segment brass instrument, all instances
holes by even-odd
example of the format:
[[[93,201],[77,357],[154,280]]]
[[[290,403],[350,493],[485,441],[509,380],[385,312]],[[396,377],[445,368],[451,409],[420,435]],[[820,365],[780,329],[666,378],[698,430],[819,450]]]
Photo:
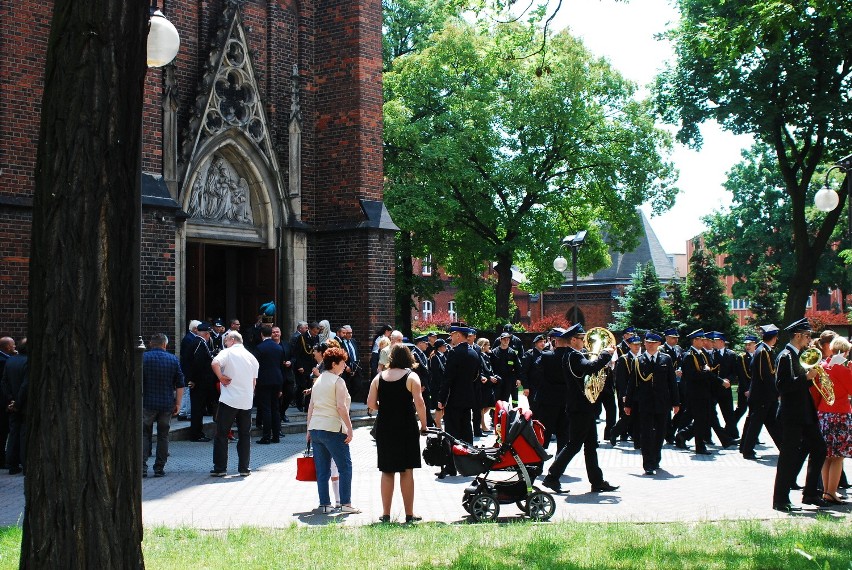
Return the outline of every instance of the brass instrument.
[[[605,328],[601,327],[595,327],[588,330],[584,340],[584,344],[589,358],[596,358],[607,348],[616,346],[617,342],[612,332]],[[591,375],[587,376],[584,382],[584,393],[589,402],[594,403],[596,402],[605,385],[606,377],[605,368]]]
[[[832,382],[827,373],[819,363],[822,358],[822,353],[817,348],[809,348],[802,351],[799,356],[799,361],[802,367],[808,370],[812,369],[816,370],[818,374],[817,378],[813,378],[813,383],[823,398],[829,405],[833,405],[835,401],[835,395]]]

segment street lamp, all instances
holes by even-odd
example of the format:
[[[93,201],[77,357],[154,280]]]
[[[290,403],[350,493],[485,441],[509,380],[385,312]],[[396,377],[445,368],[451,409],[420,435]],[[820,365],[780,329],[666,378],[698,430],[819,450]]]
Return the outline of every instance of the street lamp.
[[[561,243],[561,247],[570,247],[572,254],[572,271],[574,299],[574,307],[573,324],[578,323],[578,299],[577,276],[577,259],[578,251],[584,242],[586,237],[587,231],[583,230],[576,234],[565,237]],[[553,266],[556,271],[563,273],[567,268],[567,260],[560,254],[553,262]]]
[[[176,56],[180,46],[180,38],[176,28],[164,15],[157,6],[157,1],[153,0],[150,9],[149,31],[147,39],[147,64],[149,68],[158,68],[169,64]]]

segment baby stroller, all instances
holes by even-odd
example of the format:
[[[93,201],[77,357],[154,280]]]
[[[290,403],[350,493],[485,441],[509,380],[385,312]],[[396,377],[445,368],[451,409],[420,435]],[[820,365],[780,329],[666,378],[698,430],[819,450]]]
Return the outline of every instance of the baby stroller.
[[[533,482],[542,472],[543,462],[550,458],[543,447],[544,428],[540,422],[531,419],[532,412],[518,408],[512,410],[507,402],[497,401],[494,412],[495,444],[491,448],[476,447],[459,440],[436,428],[431,428],[423,455],[426,464],[439,466],[450,456],[459,474],[467,476],[478,475],[465,490],[462,504],[476,521],[495,521],[499,514],[500,504],[514,503],[532,520],[545,521],[551,518],[555,511],[555,501],[550,494],[533,486]],[[488,477],[492,471],[511,472],[507,477]]]

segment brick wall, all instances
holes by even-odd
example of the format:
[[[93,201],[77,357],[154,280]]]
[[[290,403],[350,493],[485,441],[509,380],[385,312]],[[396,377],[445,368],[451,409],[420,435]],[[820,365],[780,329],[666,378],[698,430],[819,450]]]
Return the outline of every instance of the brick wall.
[[[153,333],[160,332],[164,333],[171,338],[170,349],[174,349],[178,346],[172,336],[175,329],[175,239],[175,226],[174,213],[167,210],[151,209],[145,208],[143,212],[142,247],[141,251],[142,329],[143,340],[147,341]]]

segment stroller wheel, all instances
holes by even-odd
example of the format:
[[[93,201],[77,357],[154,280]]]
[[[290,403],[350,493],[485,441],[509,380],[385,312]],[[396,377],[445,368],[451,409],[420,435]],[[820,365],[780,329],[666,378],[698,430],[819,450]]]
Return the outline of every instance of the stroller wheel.
[[[492,495],[485,494],[479,494],[473,497],[471,504],[470,512],[473,518],[477,521],[495,521],[499,513],[499,505]]]
[[[527,508],[525,511],[532,520],[541,521],[549,520],[555,512],[555,502],[552,496],[548,493],[540,491],[534,491],[527,499]]]

